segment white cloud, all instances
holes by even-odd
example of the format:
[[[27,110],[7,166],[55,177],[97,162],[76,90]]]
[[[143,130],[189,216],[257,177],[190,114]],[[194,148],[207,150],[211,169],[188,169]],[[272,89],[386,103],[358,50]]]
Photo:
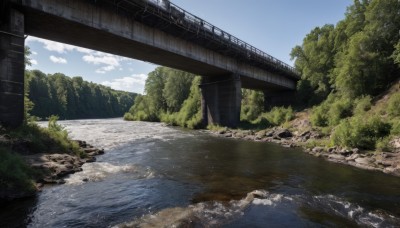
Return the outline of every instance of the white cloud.
[[[100,74],[104,74],[109,71],[111,71],[115,69],[115,66],[111,65],[107,65],[109,66],[104,66],[96,70],[95,72]]]
[[[104,74],[110,71],[117,69],[121,69],[121,61],[128,61],[131,59],[124,57],[118,56],[101,52],[88,49],[71,45],[61,43],[43,39],[35,37],[29,36],[26,40],[28,44],[32,42],[38,42],[42,44],[44,48],[50,51],[59,53],[64,54],[69,52],[76,51],[84,54],[82,58],[86,63],[97,65],[102,65],[97,69],[94,71],[99,74]],[[50,58],[52,62],[59,63],[67,63],[66,59],[60,58],[54,56]]]
[[[114,89],[119,90],[128,91],[130,92],[143,93],[145,81],[147,79],[147,75],[143,74],[134,74],[134,75],[126,77],[115,79],[111,81],[105,81],[100,84],[107,86],[108,86]]]
[[[103,53],[105,54],[95,54],[97,55],[92,54],[88,55],[85,55],[81,58],[86,62],[91,63],[96,65],[103,64],[115,66],[119,66],[120,65],[117,56],[113,56],[108,54]]]
[[[55,63],[66,64],[67,62],[67,60],[61,57],[57,57],[52,55],[49,57],[51,61]]]
[[[85,62],[96,65],[106,65],[97,69],[95,72],[100,74],[104,74],[107,72],[117,69],[121,70],[121,62],[129,60],[128,58],[123,57],[105,53],[96,51],[96,52],[89,53],[83,56],[82,58]]]
[[[62,54],[60,53],[64,53],[75,50],[82,53],[90,53],[95,51],[88,49],[74,46],[49,40],[39,38],[30,36],[26,39],[27,44],[29,44],[31,42],[38,42],[43,44],[44,45],[43,48],[47,49],[47,50],[56,52]]]
[[[34,51],[32,51],[31,54],[33,55],[37,55],[38,53]]]
[[[30,59],[30,63],[33,65],[37,65],[38,64],[37,60],[33,59]]]

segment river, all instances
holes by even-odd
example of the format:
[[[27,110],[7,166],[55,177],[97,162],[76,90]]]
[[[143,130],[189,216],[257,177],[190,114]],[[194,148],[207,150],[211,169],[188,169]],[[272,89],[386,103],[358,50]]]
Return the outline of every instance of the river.
[[[106,150],[104,155],[97,157],[97,162],[85,164],[82,171],[67,178],[64,185],[47,187],[38,195],[37,199],[27,200],[7,205],[0,210],[1,227],[11,226],[25,220],[29,227],[107,227],[128,225],[135,227],[157,227],[164,225],[190,227],[392,227],[400,227],[400,179],[380,173],[362,170],[347,166],[331,163],[304,153],[300,149],[284,148],[274,144],[222,138],[213,136],[206,132],[167,127],[159,123],[135,122],[126,122],[121,119],[104,119],[100,120],[59,121],[69,131],[72,138],[84,140],[93,145]]]

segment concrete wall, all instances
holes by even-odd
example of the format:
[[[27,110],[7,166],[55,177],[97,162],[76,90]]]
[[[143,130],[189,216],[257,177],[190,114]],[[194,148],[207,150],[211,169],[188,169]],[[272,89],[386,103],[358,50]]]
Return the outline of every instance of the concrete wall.
[[[9,14],[2,19],[0,26],[0,124],[7,126],[14,127],[18,126],[23,123],[24,107],[24,16],[18,10],[8,10]]]

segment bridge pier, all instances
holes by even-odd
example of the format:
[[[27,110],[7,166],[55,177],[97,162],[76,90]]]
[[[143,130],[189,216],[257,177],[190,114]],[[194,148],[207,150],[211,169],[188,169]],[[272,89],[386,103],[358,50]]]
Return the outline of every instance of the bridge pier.
[[[202,94],[202,112],[203,125],[213,124],[230,127],[234,128],[237,127],[240,121],[241,97],[241,81],[239,75],[234,74],[222,77],[208,77],[206,76],[202,78],[202,83],[200,86]]]
[[[288,91],[263,91],[264,95],[264,111],[269,111],[274,107],[278,106],[283,106],[287,107],[292,105],[295,103],[296,99],[296,91],[292,91],[286,90]]]
[[[24,111],[24,32],[24,15],[18,11],[13,9],[4,9],[7,7],[4,3],[1,7],[1,12],[4,12],[0,19],[0,123],[4,126],[17,127],[23,123]]]

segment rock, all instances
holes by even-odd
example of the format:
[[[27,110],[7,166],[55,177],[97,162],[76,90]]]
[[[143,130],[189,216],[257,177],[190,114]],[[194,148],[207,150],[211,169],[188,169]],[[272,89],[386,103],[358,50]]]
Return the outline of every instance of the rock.
[[[293,134],[287,129],[282,129],[277,131],[276,130],[275,136],[277,136],[281,138],[289,138],[293,136]]]
[[[352,154],[353,154],[353,152],[346,149],[342,149],[342,150],[337,151],[337,153],[347,157],[348,156]]]
[[[393,149],[394,152],[400,152],[400,137],[398,137],[394,138],[394,139],[390,141],[390,144]]]
[[[337,147],[330,147],[328,150],[329,153],[335,153],[337,151]]]
[[[359,157],[360,158],[356,158],[355,161],[356,163],[364,165],[369,165],[375,161],[375,159],[371,158],[366,158],[368,157],[363,158]]]
[[[331,154],[327,157],[330,159],[339,160],[345,160],[345,156],[337,154]]]
[[[91,163],[96,161],[96,158],[94,157],[90,157],[86,159],[87,164],[88,163]]]
[[[353,154],[345,159],[348,161],[353,161],[359,157],[359,154]]]
[[[224,135],[226,138],[231,138],[232,137],[232,133],[228,133]]]
[[[218,130],[217,133],[221,135],[226,133],[226,130]]]
[[[275,133],[275,131],[273,130],[271,130],[265,133],[266,138],[267,137],[273,137]]]
[[[314,147],[312,150],[312,152],[316,153],[320,153],[324,151],[324,148],[322,147]]]

